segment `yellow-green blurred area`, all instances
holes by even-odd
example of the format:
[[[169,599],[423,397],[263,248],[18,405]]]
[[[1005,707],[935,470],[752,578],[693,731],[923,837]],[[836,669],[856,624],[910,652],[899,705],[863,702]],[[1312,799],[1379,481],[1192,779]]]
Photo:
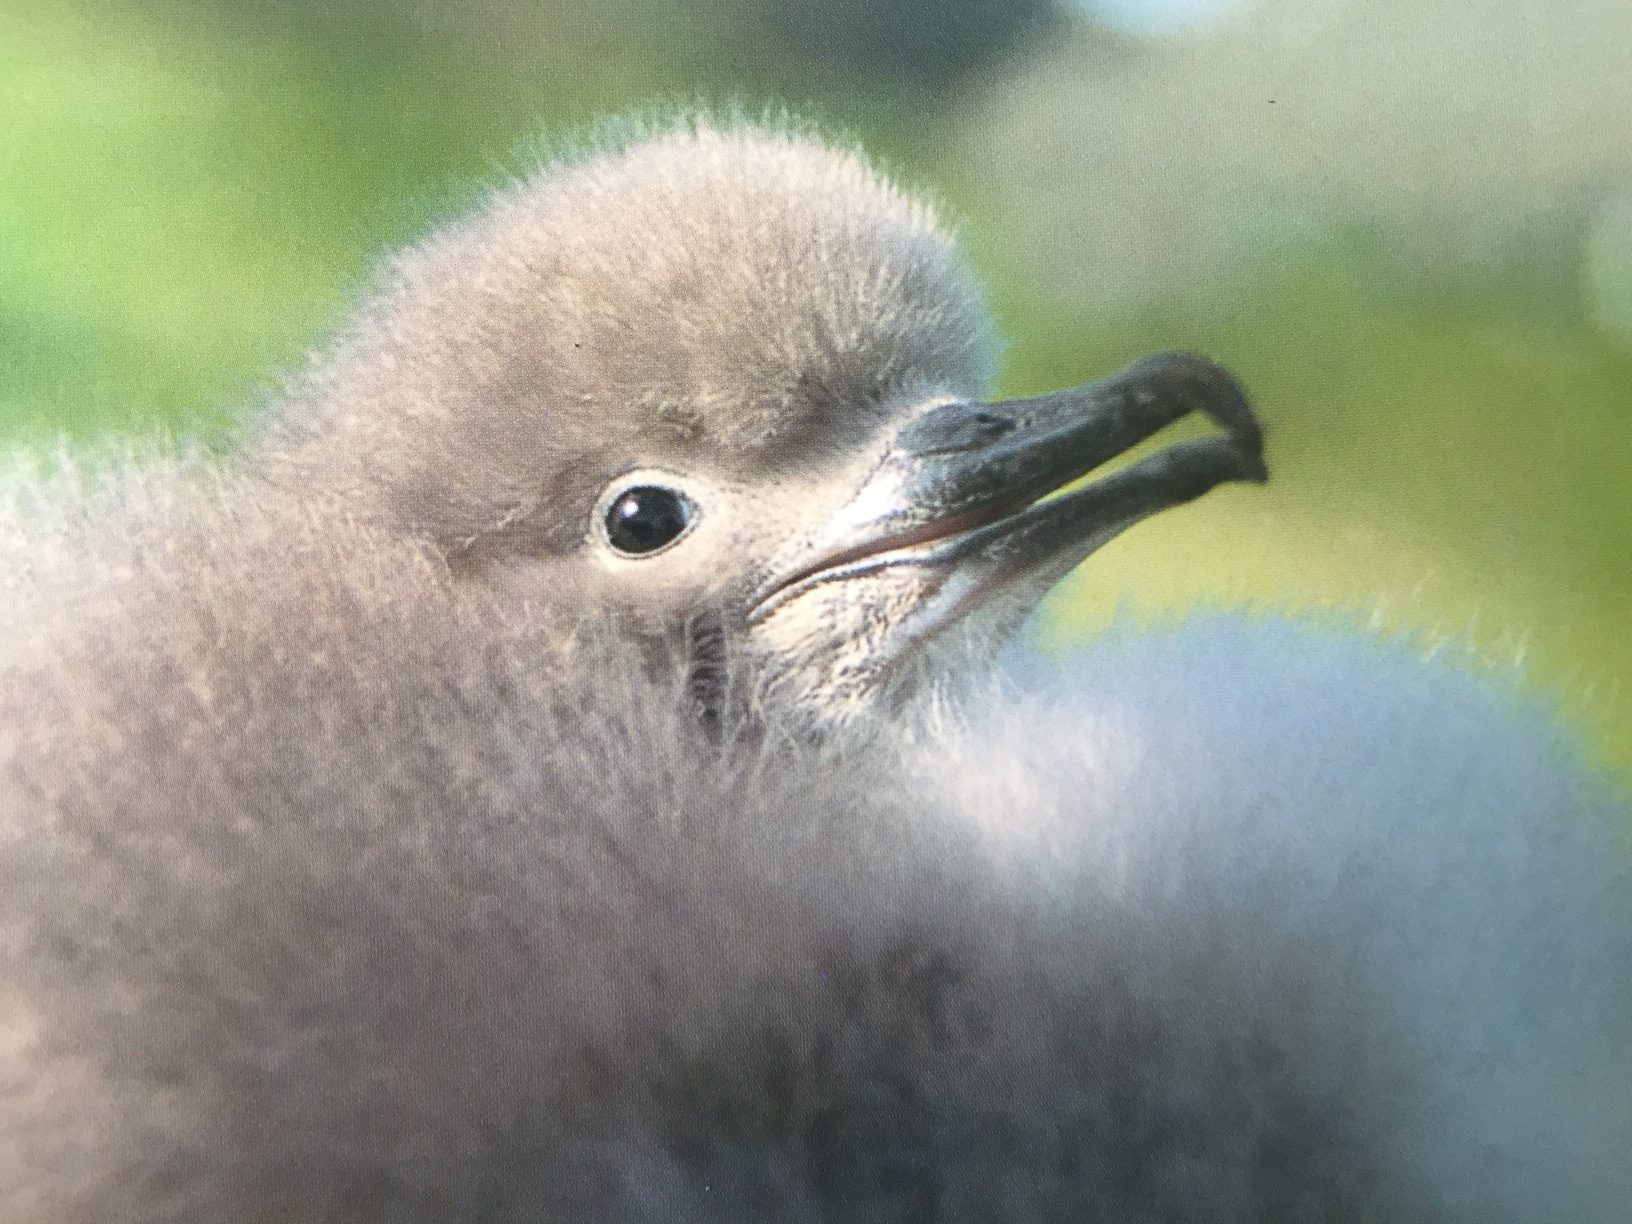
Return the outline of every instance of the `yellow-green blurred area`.
[[[5,0],[0,10],[0,440],[25,446],[123,433],[216,439],[340,319],[382,248],[411,237],[549,149],[617,113],[692,101],[789,108],[860,141],[905,180],[934,192],[960,228],[1012,345],[1004,390],[1019,394],[1085,380],[1152,348],[1196,347],[1231,365],[1254,390],[1271,430],[1271,486],[1224,491],[1130,533],[1081,569],[1052,603],[1051,632],[1079,634],[1121,612],[1152,617],[1206,603],[1335,609],[1436,642],[1468,640],[1495,666],[1514,661],[1587,730],[1608,761],[1632,768],[1632,4],[1591,0],[1551,8],[1512,0],[889,0],[724,0],[535,5],[516,0],[260,0]]]

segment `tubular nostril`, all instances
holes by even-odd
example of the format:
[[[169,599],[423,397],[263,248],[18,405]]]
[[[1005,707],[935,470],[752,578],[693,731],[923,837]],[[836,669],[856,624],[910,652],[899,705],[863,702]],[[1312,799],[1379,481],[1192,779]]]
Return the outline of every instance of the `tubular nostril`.
[[[917,456],[924,456],[972,450],[990,445],[1016,428],[1014,419],[985,407],[959,403],[940,405],[926,413],[904,431],[900,440],[902,449]]]

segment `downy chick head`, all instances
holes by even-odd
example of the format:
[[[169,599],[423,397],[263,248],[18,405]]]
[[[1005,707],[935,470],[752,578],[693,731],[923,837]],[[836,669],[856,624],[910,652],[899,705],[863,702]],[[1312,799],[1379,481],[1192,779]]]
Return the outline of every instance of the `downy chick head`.
[[[479,212],[434,234],[392,262],[380,290],[277,416],[268,439],[276,479],[299,495],[429,541],[460,579],[570,618],[620,623],[637,639],[674,645],[706,640],[729,655],[741,694],[820,726],[844,725],[921,682],[947,642],[1002,637],[1075,563],[1134,521],[1233,479],[1263,479],[1260,433],[1242,392],[1225,372],[1200,357],[1159,354],[1089,387],[1020,401],[986,403],[997,360],[993,327],[969,268],[928,207],[890,184],[857,156],[801,134],[763,127],[681,124],[540,172],[495,194]],[[1181,444],[1063,498],[1048,495],[1197,408],[1221,423],[1223,435]]]

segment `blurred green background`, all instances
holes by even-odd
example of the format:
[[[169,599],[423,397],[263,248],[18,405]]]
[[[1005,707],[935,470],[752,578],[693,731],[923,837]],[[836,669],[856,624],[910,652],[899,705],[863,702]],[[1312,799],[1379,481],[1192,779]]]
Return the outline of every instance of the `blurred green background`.
[[[690,101],[790,108],[862,142],[903,178],[936,194],[960,228],[1011,343],[1005,391],[1018,394],[1085,380],[1155,347],[1197,347],[1235,367],[1258,395],[1271,428],[1272,486],[1223,492],[1125,536],[1077,574],[1051,603],[1045,633],[1057,640],[1095,629],[1116,612],[1157,618],[1203,602],[1328,609],[1420,636],[1427,648],[1467,641],[1492,665],[1521,664],[1615,766],[1632,769],[1632,3],[1586,0],[1552,8],[1506,0],[720,0],[699,3],[376,0],[0,0],[0,443],[28,447],[128,433],[214,440],[341,317],[377,256],[604,116]]]

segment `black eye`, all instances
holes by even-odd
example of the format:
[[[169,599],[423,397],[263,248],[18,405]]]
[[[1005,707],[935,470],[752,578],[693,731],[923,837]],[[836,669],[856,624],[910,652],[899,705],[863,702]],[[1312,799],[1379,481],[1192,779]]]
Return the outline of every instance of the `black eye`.
[[[630,487],[612,501],[606,512],[606,535],[614,549],[627,555],[641,555],[651,553],[673,542],[688,528],[694,513],[693,504],[682,493],[655,484]]]

